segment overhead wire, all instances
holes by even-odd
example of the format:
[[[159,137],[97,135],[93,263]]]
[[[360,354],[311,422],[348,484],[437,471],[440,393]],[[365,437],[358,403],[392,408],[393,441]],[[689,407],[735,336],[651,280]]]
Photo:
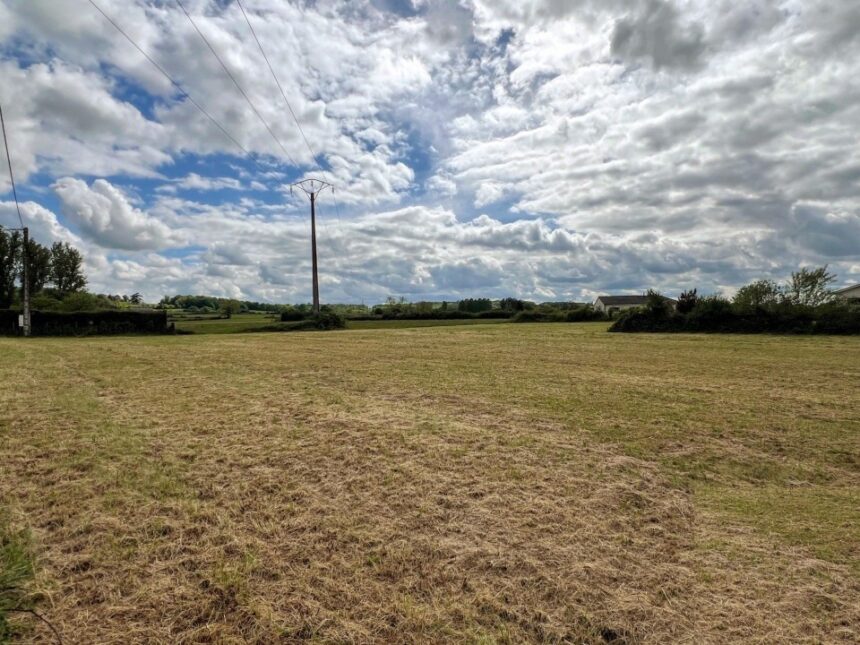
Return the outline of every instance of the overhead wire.
[[[20,225],[22,229],[25,228],[20,209],[13,172],[7,134],[5,126],[5,121],[2,110],[2,105],[0,105],[0,126],[2,126],[2,131],[4,142],[11,185],[17,213]]]
[[[191,15],[186,9],[182,0],[175,0],[199,36],[207,46],[222,68],[234,84],[258,118],[265,127],[269,134],[294,166],[299,166],[276,135],[268,123],[259,111],[215,49],[209,40],[201,30]]]
[[[253,154],[233,136],[229,132],[226,128],[196,101],[178,82],[133,39],[128,34],[125,30],[93,0],[87,0],[101,15],[134,47],[178,90],[182,97],[186,99],[211,122],[238,148],[258,165],[263,166],[253,158]]]
[[[273,67],[249,18],[241,0],[235,0],[238,6],[268,68],[271,75],[274,80],[287,107],[309,151],[314,162],[322,173],[325,181],[330,183],[326,172],[319,161],[316,153],[310,143],[295,112]],[[335,203],[338,219],[340,220],[339,208],[336,195],[333,188],[332,195]]]

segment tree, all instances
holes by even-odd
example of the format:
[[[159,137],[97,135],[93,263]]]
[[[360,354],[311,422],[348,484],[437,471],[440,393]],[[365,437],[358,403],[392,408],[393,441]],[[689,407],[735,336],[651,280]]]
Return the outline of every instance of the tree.
[[[141,294],[136,292],[130,298],[130,302],[133,304],[138,305],[142,303],[143,299]]]
[[[30,239],[27,246],[28,277],[29,289],[31,296],[40,292],[51,279],[52,273],[52,254],[51,250]],[[23,277],[23,255],[21,261],[21,274]]]
[[[517,312],[525,310],[525,303],[521,300],[512,297],[508,297],[500,300],[500,309],[504,311],[511,312]]]
[[[732,302],[736,309],[743,312],[751,312],[761,308],[766,308],[774,306],[783,300],[783,290],[774,282],[770,280],[758,280],[739,289]]]
[[[10,308],[14,300],[16,279],[19,273],[19,255],[21,243],[21,238],[18,232],[8,233],[0,227],[0,309]]]
[[[652,315],[656,317],[664,317],[668,315],[670,310],[670,307],[668,299],[655,290],[649,289],[646,295],[646,300],[645,309]]]
[[[695,288],[688,291],[683,291],[680,295],[677,302],[677,311],[682,314],[686,314],[692,311],[695,307],[698,300],[697,289]]]
[[[81,291],[87,285],[87,280],[83,273],[82,267],[83,259],[79,251],[67,243],[54,243],[50,251],[52,268],[51,280],[61,293],[69,293]]]
[[[799,271],[793,273],[785,291],[786,298],[793,304],[804,306],[815,307],[830,301],[834,296],[829,286],[836,281],[836,276],[827,271],[828,267],[826,266],[813,269],[803,268]]]

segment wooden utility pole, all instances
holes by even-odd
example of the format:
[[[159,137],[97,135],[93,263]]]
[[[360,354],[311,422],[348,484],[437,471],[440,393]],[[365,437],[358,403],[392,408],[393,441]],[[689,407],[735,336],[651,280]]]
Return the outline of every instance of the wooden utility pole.
[[[311,208],[311,235],[312,257],[312,277],[313,311],[314,315],[319,315],[320,311],[320,305],[318,271],[315,216],[316,197],[323,191],[329,187],[334,193],[334,186],[327,182],[318,179],[308,178],[290,185],[291,195],[294,187],[303,191],[309,197]]]
[[[29,270],[29,231],[28,227],[23,227],[22,271],[23,303],[23,335],[28,338],[31,334],[31,320]]]
[[[0,104],[0,127],[2,131],[7,160],[9,176],[16,207],[18,218],[23,234],[24,243],[22,253],[22,262],[23,266],[22,277],[23,308],[22,321],[22,327],[24,336],[30,336],[31,328],[29,280],[29,232],[28,227],[24,226],[17,195],[13,172],[8,140],[2,108]]]

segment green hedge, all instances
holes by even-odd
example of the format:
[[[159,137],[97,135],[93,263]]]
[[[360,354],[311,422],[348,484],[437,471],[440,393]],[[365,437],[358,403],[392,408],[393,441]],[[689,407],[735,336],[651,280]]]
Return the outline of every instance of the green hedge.
[[[853,335],[860,334],[860,310],[838,305],[827,305],[817,308],[802,307],[782,308],[774,310],[761,309],[751,312],[734,311],[729,302],[714,302],[709,304],[698,305],[688,314],[657,315],[646,310],[631,310],[622,314],[608,331],[617,332],[706,333],[741,333],[816,334]]]
[[[92,312],[64,312],[32,311],[31,316],[32,336],[75,336],[125,334],[161,334],[173,332],[173,326],[168,324],[167,311],[136,311],[109,310]],[[0,335],[20,335],[21,331],[18,326],[18,319],[21,312],[16,310],[0,310]]]

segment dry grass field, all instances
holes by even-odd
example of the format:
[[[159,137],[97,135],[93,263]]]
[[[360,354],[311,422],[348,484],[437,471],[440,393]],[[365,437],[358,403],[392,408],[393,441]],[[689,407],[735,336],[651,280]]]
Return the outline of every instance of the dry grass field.
[[[860,338],[607,335],[604,325],[494,325],[317,333],[120,338],[0,340],[0,500],[11,530],[29,530],[36,573],[32,585],[40,609],[68,643],[524,643],[857,643],[860,639]],[[12,618],[23,642],[52,642],[47,626],[21,614]]]

